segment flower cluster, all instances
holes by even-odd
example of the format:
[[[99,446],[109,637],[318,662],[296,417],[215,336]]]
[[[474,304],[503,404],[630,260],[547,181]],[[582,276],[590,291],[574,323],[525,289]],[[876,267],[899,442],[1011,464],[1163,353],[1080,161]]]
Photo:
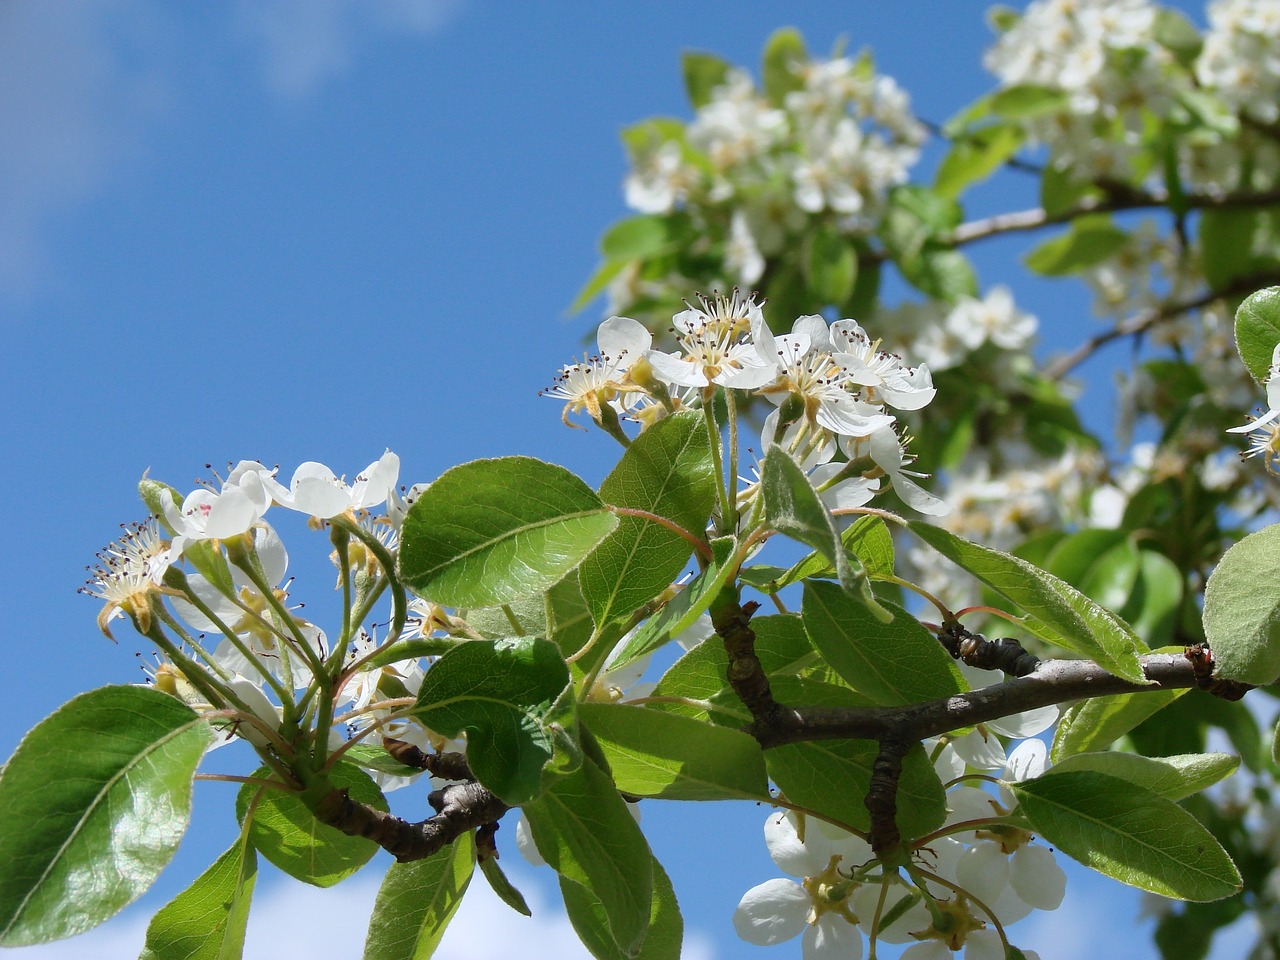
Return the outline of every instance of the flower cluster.
[[[1267,472],[1275,476],[1280,476],[1280,344],[1274,350],[1266,382],[1268,408],[1262,415],[1242,426],[1232,428],[1227,432],[1249,434],[1247,449],[1242,453],[1242,457],[1261,456]]]
[[[599,425],[616,429],[619,416],[648,423],[682,407],[708,404],[717,387],[763,395],[779,408],[765,420],[761,450],[780,444],[809,472],[815,487],[832,506],[855,507],[866,503],[880,488],[880,479],[887,477],[901,499],[919,512],[941,516],[947,506],[914,482],[904,436],[898,431],[894,410],[915,411],[927,405],[936,394],[928,365],[910,366],[886,350],[852,319],[829,323],[817,315],[798,317],[789,333],[775,335],[765,321],[760,303],[736,290],[729,296],[702,297],[672,318],[677,351],[655,350],[650,332],[636,320],[614,316],[602,323],[598,332],[599,353],[562,368],[553,385],[542,394],[563,401],[565,421],[572,412],[586,411]],[[754,497],[758,486],[750,481],[740,496],[744,505]]]
[[[915,850],[905,878],[896,871],[883,869],[865,839],[822,821],[788,812],[771,814],[764,826],[766,847],[777,866],[800,882],[779,877],[747,890],[734,914],[734,927],[744,940],[763,947],[801,936],[804,960],[858,960],[863,955],[864,937],[895,944],[915,942],[901,955],[908,960],[946,960],[962,948],[969,960],[1004,958],[1004,929],[1037,909],[1054,910],[1063,902],[1066,877],[1051,851],[1016,824],[1016,802],[1002,786],[1000,797],[957,780],[967,766],[952,746],[936,746],[935,765],[943,779],[959,783],[948,794],[950,811],[944,828]],[[1046,750],[1042,741],[1029,739],[996,761],[1002,782],[1029,780],[1046,772]]]

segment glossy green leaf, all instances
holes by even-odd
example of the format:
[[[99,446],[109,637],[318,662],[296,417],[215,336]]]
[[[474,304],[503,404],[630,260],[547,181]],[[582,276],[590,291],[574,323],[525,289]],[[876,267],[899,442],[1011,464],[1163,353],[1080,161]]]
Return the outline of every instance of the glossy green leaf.
[[[789,801],[861,830],[869,830],[870,818],[864,802],[870,783],[872,767],[878,752],[878,743],[865,740],[825,740],[813,742],[789,744],[768,749],[765,754],[769,775]],[[919,837],[939,827],[946,817],[946,800],[943,786],[922,748],[916,746],[905,757],[899,786],[896,821],[905,840]]]
[[[1042,243],[1026,255],[1024,260],[1027,267],[1037,273],[1049,276],[1062,276],[1076,273],[1102,262],[1122,249],[1129,241],[1129,235],[1115,226],[1108,215],[1095,215],[1077,218],[1064,233]]]
[[[701,411],[685,411],[666,417],[637,436],[599,488],[600,498],[610,505],[640,510],[668,519],[696,537],[702,537],[715,500],[716,488],[705,418]],[[686,538],[654,521],[636,516],[622,516],[615,528],[583,562],[579,569],[579,584],[598,628],[613,618],[628,615],[669,587],[682,571],[694,548]]]
[[[1203,622],[1206,638],[1214,658],[1214,676],[1259,685],[1271,684],[1280,676],[1280,524],[1274,524],[1247,536],[1227,550],[1210,576],[1204,592]]]
[[[762,82],[764,93],[775,106],[783,107],[787,93],[803,88],[803,82],[798,71],[809,59],[803,38],[798,30],[790,26],[775,31],[766,41],[762,61]]]
[[[1140,566],[1134,592],[1129,601],[1119,612],[1131,625],[1140,638],[1151,647],[1161,646],[1171,639],[1179,608],[1182,602],[1184,584],[1181,572],[1170,559],[1157,551],[1139,550]]]
[[[473,461],[447,471],[417,498],[404,520],[399,554],[400,572],[406,583],[423,597],[448,606],[471,607],[495,606],[546,590],[572,570],[618,523],[584,482],[565,469],[526,456]]]
[[[1207,901],[1224,898],[1240,891],[1241,877],[1226,852],[1205,827],[1172,800],[1115,777],[1091,771],[1070,771],[1008,785],[1035,831],[1070,857],[1112,878],[1147,891],[1182,900]]]
[[[639,706],[583,703],[578,714],[605,753],[617,789],[636,796],[680,800],[748,799],[767,802],[770,798],[762,753],[758,743],[746,733]]]
[[[1051,751],[1051,758],[1055,764],[1074,754],[1103,750],[1151,716],[1188,692],[1185,688],[1096,697],[1072,705],[1063,713],[1055,730]]]
[[[1259,382],[1267,380],[1275,346],[1280,343],[1280,286],[1273,286],[1254,292],[1242,302],[1236,312],[1234,324],[1235,338],[1239,354],[1250,374]]]
[[[425,772],[420,768],[408,766],[397,760],[382,747],[367,742],[348,747],[344,754],[344,759],[364,769],[395,777],[416,777]]]
[[[253,847],[275,866],[296,879],[321,887],[332,886],[359,870],[380,849],[372,840],[348,835],[316,819],[299,795],[246,783],[236,795],[236,816],[242,824],[253,805],[253,816],[249,826],[249,836]],[[328,772],[329,781],[337,789],[346,789],[352,799],[384,811],[389,810],[385,798],[371,778],[354,764],[339,760]],[[253,775],[257,780],[274,779],[268,768],[262,767]]]
[[[805,238],[802,259],[802,268],[808,288],[817,302],[828,304],[841,304],[852,294],[856,279],[858,264],[856,252],[847,236],[833,228],[818,228],[808,233]]]
[[[712,95],[716,88],[724,84],[731,68],[728,62],[715,55],[698,51],[685,51],[681,57],[682,71],[687,95],[691,104],[695,109],[703,107],[712,99]]]
[[[501,901],[518,913],[527,917],[533,916],[523,895],[510,881],[500,867],[496,856],[488,856],[478,861],[482,873],[491,888]]]
[[[653,860],[646,841],[608,775],[587,759],[571,774],[553,782],[543,795],[523,807],[538,853],[565,880],[583,887],[599,902],[611,940],[623,953],[633,954],[643,943],[652,912]]]
[[[1018,151],[1025,139],[1025,132],[1018,124],[1004,123],[984,127],[965,134],[954,142],[939,166],[934,186],[944,196],[956,198],[965,188],[990,176]]]
[[[517,636],[543,636],[555,643],[566,657],[581,649],[591,637],[594,623],[578,585],[578,575],[575,571],[543,593],[519,599],[503,606],[466,611],[465,619],[472,628],[488,639],[499,639]]]
[[[77,696],[37,725],[24,738],[0,774],[0,910],[0,945],[15,946],[45,942],[82,933],[109,918],[145,891],[172,856],[189,822],[193,775],[213,735],[208,725],[180,700],[141,686],[109,686]]]
[[[393,863],[388,870],[377,895],[365,943],[363,960],[425,960],[433,955],[448,925],[460,905],[474,870],[476,857],[474,840],[471,833],[465,833],[430,857],[406,863]]]
[[[714,560],[659,611],[642,624],[619,651],[613,662],[614,667],[619,667],[657,649],[690,627],[707,608],[735,570],[733,560],[735,544],[731,538],[722,538],[711,543]]]
[[[1137,657],[1141,642],[1128,626],[1107,610],[1065,582],[1017,557],[964,540],[945,530],[919,521],[910,521],[908,527],[915,535],[1027,613],[1026,625],[1038,635],[1096,661],[1114,674],[1137,683],[1146,682]]]
[[[148,925],[144,947],[139,960],[238,960],[242,955],[251,899],[257,876],[257,856],[244,834],[186,889],[157,912]]]
[[[467,757],[472,770],[482,784],[509,805],[518,805],[541,792],[544,767],[572,762],[564,754],[569,747],[565,731],[572,720],[572,705],[564,698],[569,688],[569,671],[559,650],[550,642],[536,637],[496,641],[472,641],[449,652],[426,673],[413,714],[427,727],[449,738],[467,734]]]
[[[829,582],[811,580],[805,584],[802,609],[805,630],[813,646],[850,686],[868,696],[878,706],[899,706],[948,696],[969,689],[954,661],[934,636],[906,611],[889,603],[884,604],[895,616],[887,625],[874,617],[866,607]]]
[[[1045,775],[1084,770],[1104,774],[1133,783],[1173,801],[1184,799],[1231,775],[1239,767],[1240,758],[1224,753],[1201,753],[1159,757],[1148,757],[1135,754],[1108,751],[1076,754],[1058,761]]]
[[[683,922],[671,881],[655,857],[652,862],[653,892],[649,926],[639,952],[633,955],[621,951],[611,937],[603,904],[586,888],[562,879],[560,885],[569,919],[579,937],[596,960],[680,960],[683,935]]]

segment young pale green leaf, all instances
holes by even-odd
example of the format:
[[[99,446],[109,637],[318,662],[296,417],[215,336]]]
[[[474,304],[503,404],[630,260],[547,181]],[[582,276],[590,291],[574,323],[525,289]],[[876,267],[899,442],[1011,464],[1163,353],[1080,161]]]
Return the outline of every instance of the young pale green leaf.
[[[1280,677],[1280,524],[1274,524],[1247,536],[1227,550],[1210,576],[1204,592],[1203,621],[1206,639],[1214,658],[1214,676],[1257,685],[1268,685]]]
[[[863,516],[857,518],[841,535],[841,541],[846,549],[863,564],[869,577],[873,579],[894,575],[894,550],[892,537],[884,520],[874,516]],[[803,558],[769,583],[760,585],[775,591],[809,578],[823,578],[836,576],[832,563],[816,551]]]
[[[1094,771],[1070,771],[1008,785],[1036,833],[1072,858],[1116,880],[1166,897],[1201,902],[1225,898],[1241,890],[1241,876],[1227,853],[1203,825],[1173,801],[1125,780]]]
[[[1048,215],[1058,217],[1083,207],[1086,202],[1093,203],[1103,199],[1103,192],[1089,181],[1076,178],[1072,169],[1060,169],[1055,165],[1049,164],[1042,174],[1040,189],[1040,203]]]
[[[802,67],[809,59],[803,38],[797,29],[790,27],[777,29],[766,41],[762,61],[762,83],[765,95],[777,106],[783,106],[788,93],[802,88],[803,84],[798,68]]]
[[[138,960],[238,960],[242,955],[251,899],[257,876],[257,857],[243,833],[240,838],[184,891],[163,907],[152,919],[148,927],[143,951]]]
[[[599,903],[611,941],[625,954],[633,956],[643,943],[652,913],[653,859],[644,837],[608,775],[586,758],[576,771],[553,782],[544,794],[523,806],[538,853],[565,880],[587,889]]]
[[[988,177],[1018,151],[1025,139],[1024,129],[1017,123],[999,123],[977,129],[955,140],[939,166],[935,179],[935,189],[946,197],[955,198],[967,187]]]
[[[172,856],[189,820],[193,775],[214,733],[189,707],[169,695],[141,686],[109,686],[77,696],[30,730],[0,774],[0,912],[0,946],[16,946],[46,942],[78,934],[108,919],[146,890]]]
[[[406,863],[392,863],[378,892],[370,922],[363,956],[364,960],[424,960],[432,956],[460,904],[473,874],[476,860],[475,843],[471,833],[465,833],[430,857]]]
[[[1030,615],[1025,622],[1037,635],[1095,660],[1106,669],[1119,676],[1137,683],[1146,683],[1138,658],[1140,641],[1130,628],[1110,612],[1065,582],[1017,557],[964,540],[945,530],[919,521],[909,521],[908,526],[912,533]]]
[[[781,447],[773,446],[766,452],[762,474],[762,485],[766,523],[774,529],[819,551],[831,564],[842,587],[853,594],[862,596],[867,574],[860,561],[845,549],[829,511],[822,503],[801,468]]]
[[[1238,352],[1250,374],[1259,382],[1267,380],[1275,346],[1280,343],[1280,286],[1272,286],[1253,293],[1240,304],[1235,316],[1234,330]]]
[[[603,904],[586,888],[563,879],[560,884],[568,916],[575,931],[592,956],[600,960],[680,960],[683,934],[683,922],[671,881],[655,857],[652,862],[653,880],[653,894],[649,925],[639,953],[629,954],[621,951],[611,937]]]
[[[236,816],[243,825],[252,808],[252,818],[248,827],[250,842],[269,862],[296,879],[320,887],[332,886],[359,870],[379,849],[375,843],[362,837],[351,836],[317,820],[297,794],[246,783],[236,795]],[[329,770],[328,777],[335,789],[347,789],[351,798],[382,811],[389,810],[385,798],[375,782],[354,764],[340,761]],[[274,779],[269,768],[263,766],[254,775],[256,780]]]
[[[541,792],[544,769],[555,760],[560,766],[573,760],[565,755],[569,746],[565,731],[572,723],[572,705],[563,697],[569,686],[569,670],[557,646],[538,637],[495,641],[472,641],[452,650],[433,665],[420,688],[414,715],[427,727],[450,738],[467,733],[467,757],[472,770],[482,784],[509,805],[519,805]]]
[[[532,913],[523,895],[510,881],[502,870],[496,856],[486,856],[479,860],[480,870],[494,892],[502,902],[521,915],[531,917]]]
[[[930,240],[916,254],[904,255],[895,261],[905,279],[922,292],[945,303],[954,303],[963,297],[978,297],[977,279],[970,260],[961,252]]]
[[[672,248],[673,242],[667,218],[654,215],[640,215],[623,219],[614,224],[606,231],[601,240],[601,251],[608,260],[627,260],[642,259],[663,253]]]
[[[1054,763],[1062,762],[1066,757],[1077,754],[1103,750],[1148,718],[1186,693],[1187,689],[1173,689],[1093,698],[1073,705],[1064,712],[1055,731],[1050,754]]]
[[[448,606],[469,607],[495,606],[546,590],[560,580],[617,526],[617,519],[583,481],[563,468],[525,456],[473,461],[448,470],[425,490],[406,514],[398,557],[403,580],[423,597]]]
[[[696,109],[704,106],[709,103],[716,88],[724,84],[731,68],[729,63],[716,55],[697,51],[685,51],[681,57],[682,71],[687,95],[692,106]]]
[[[699,411],[685,411],[662,419],[637,436],[602,484],[598,495],[609,505],[640,510],[668,519],[695,536],[702,537],[717,493],[704,414]],[[579,566],[579,584],[598,629],[612,618],[626,616],[670,586],[692,554],[693,546],[685,537],[649,519],[623,515],[617,526]]]
[[[1027,267],[1037,273],[1049,276],[1063,276],[1078,272],[1101,262],[1114,254],[1128,243],[1129,235],[1115,226],[1108,215],[1096,215],[1078,218],[1065,233],[1044,242],[1028,253],[1024,259]]]
[[[768,802],[770,798],[763,756],[758,743],[745,733],[726,727],[714,726],[674,714],[625,704],[579,704],[579,717],[602,748],[618,790],[637,796],[679,800],[745,799]]]
[[[438,657],[467,640],[454,637],[431,637],[398,641],[382,649],[363,665],[370,670],[395,663],[427,657]]]
[[[1047,87],[1027,84],[1003,88],[992,96],[991,111],[1007,120],[1023,120],[1060,112],[1068,105],[1069,95],[1059,87]]]
[[[690,627],[706,609],[736,569],[731,561],[735,554],[735,544],[731,538],[721,538],[712,543],[713,561],[666,605],[637,629],[615,657],[612,665],[619,667],[657,649]]]
[[[1176,802],[1194,794],[1229,776],[1239,767],[1240,757],[1220,753],[1188,754],[1153,758],[1134,754],[1107,751],[1076,754],[1065,758],[1053,766],[1046,775],[1085,770],[1106,774],[1135,784]]]
[[[863,801],[869,788],[872,769],[879,749],[875,742],[863,740],[826,740],[815,742],[788,744],[769,749],[765,754],[766,766],[770,776],[789,801],[864,831],[870,827],[870,817]],[[943,786],[922,748],[916,746],[905,756],[899,786],[896,821],[904,838],[916,838],[932,831],[944,823],[946,812],[946,798]]]
[[[955,662],[933,635],[904,610],[889,603],[883,604],[895,615],[892,623],[882,623],[862,604],[828,581],[809,581],[805,583],[802,606],[804,626],[811,644],[846,682],[882,707],[916,703],[962,692],[969,688]]]

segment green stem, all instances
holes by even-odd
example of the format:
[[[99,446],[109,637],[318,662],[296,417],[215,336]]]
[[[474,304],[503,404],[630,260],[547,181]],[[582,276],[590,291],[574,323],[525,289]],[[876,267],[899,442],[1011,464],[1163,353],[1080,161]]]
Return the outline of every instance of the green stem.
[[[717,388],[712,384],[702,390],[702,400],[706,426],[709,438],[714,480],[717,490],[717,497],[720,502],[720,520],[716,530],[721,534],[733,534],[733,528],[729,523],[730,519],[736,515],[736,508],[729,503],[726,492],[720,433],[714,410],[714,402]]]

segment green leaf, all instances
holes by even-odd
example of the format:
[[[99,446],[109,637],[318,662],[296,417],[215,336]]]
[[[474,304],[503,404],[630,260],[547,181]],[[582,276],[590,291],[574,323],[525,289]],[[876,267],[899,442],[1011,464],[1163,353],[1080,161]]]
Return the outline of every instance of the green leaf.
[[[413,777],[421,775],[424,771],[420,768],[408,766],[397,760],[382,747],[367,743],[361,743],[347,748],[344,754],[345,759],[364,769],[396,777]]]
[[[1115,226],[1108,215],[1094,215],[1077,218],[1066,232],[1042,243],[1025,256],[1024,261],[1027,267],[1037,273],[1049,276],[1063,276],[1078,272],[1100,263],[1124,248],[1129,241],[1129,235]]]
[[[905,279],[919,290],[934,298],[952,304],[963,297],[977,297],[978,291],[977,279],[969,260],[962,252],[929,242],[917,255],[900,257],[896,262]]]
[[[682,946],[683,922],[671,881],[655,857],[652,862],[653,880],[653,895],[648,929],[639,952],[633,955],[621,951],[611,937],[603,904],[586,888],[562,879],[560,885],[569,919],[582,942],[596,960],[679,960]]]
[[[640,215],[622,219],[610,226],[601,239],[601,250],[607,260],[618,260],[627,261],[655,256],[670,249],[672,242],[667,218],[657,215]]]
[[[613,662],[613,667],[619,667],[653,651],[688,629],[707,608],[734,571],[735,544],[731,538],[722,538],[711,543],[714,559],[707,567],[657,613],[640,626],[618,653]]]
[[[1139,640],[1129,627],[1107,610],[1065,582],[1021,559],[962,539],[941,528],[918,521],[909,521],[908,526],[912,533],[1030,615],[1023,622],[1039,636],[1093,659],[1110,672],[1137,683],[1146,683],[1138,660]]]
[[[1280,206],[1233,208],[1200,211],[1197,247],[1201,250],[1201,263],[1206,281],[1214,292],[1228,289],[1236,282],[1260,274],[1274,274],[1280,265]]]
[[[876,705],[895,706],[917,703],[962,692],[969,688],[954,661],[933,635],[906,611],[890,603],[883,604],[895,615],[891,623],[882,623],[863,605],[829,582],[810,581],[805,584],[803,598],[803,626],[813,646],[850,686],[868,696]]]
[[[1087,202],[1095,202],[1104,199],[1105,194],[1088,180],[1077,179],[1078,171],[1074,165],[1063,168],[1050,163],[1043,171],[1040,187],[1040,204],[1049,216],[1059,217],[1077,209]]]
[[[526,456],[473,461],[448,470],[422,493],[404,519],[399,556],[400,572],[407,585],[423,597],[448,606],[471,607],[495,606],[548,589],[574,568],[618,523],[584,482],[565,469]]]
[[[0,907],[0,946],[18,946],[51,941],[83,932],[108,919],[143,893],[171,858],[187,826],[190,812],[192,777],[213,735],[208,725],[181,701],[152,689],[136,686],[109,686],[77,696],[29,731],[0,773]]]
[[[866,583],[866,572],[857,558],[851,558],[843,546],[829,510],[824,506],[799,465],[780,446],[770,446],[765,456],[762,474],[762,485],[766,523],[775,530],[818,550],[832,565],[842,586],[851,592],[858,592],[860,583]]]
[[[1006,123],[988,126],[965,134],[954,142],[941,163],[935,178],[935,189],[944,196],[955,198],[967,187],[990,176],[1018,151],[1025,139],[1024,130],[1016,124]]]
[[[615,783],[620,791],[637,796],[679,800],[747,799],[768,802],[770,798],[762,753],[758,743],[746,733],[639,706],[583,703],[578,707],[580,718],[595,737],[607,759]]]
[[[1061,762],[1070,755],[1104,749],[1154,714],[1185,694],[1187,689],[1175,689],[1092,698],[1073,705],[1064,712],[1055,730],[1050,756],[1054,763]]]
[[[449,738],[467,733],[467,759],[479,782],[509,805],[516,806],[541,792],[544,769],[555,762],[565,763],[566,726],[572,723],[572,705],[564,700],[569,687],[569,670],[555,644],[537,637],[495,641],[473,641],[452,650],[433,665],[423,681],[413,714],[427,727]]]
[[[575,296],[568,309],[569,314],[575,314],[584,308],[597,296],[602,293],[617,276],[633,261],[626,259],[605,260],[600,264]]]
[[[253,808],[248,830],[252,846],[275,866],[296,879],[321,887],[332,886],[359,870],[380,848],[371,840],[348,835],[316,819],[299,794],[275,789],[267,789],[250,782],[243,785],[236,798],[236,815],[242,825]],[[389,810],[385,798],[375,782],[354,764],[339,760],[326,774],[333,787],[347,790],[351,798],[382,811]],[[253,776],[260,780],[275,779],[268,767],[261,767]]]
[[[863,831],[869,829],[870,817],[863,801],[869,788],[872,768],[878,752],[878,744],[865,740],[826,740],[773,747],[765,752],[766,765],[770,776],[789,801]],[[905,840],[917,838],[939,827],[946,818],[946,800],[943,786],[922,748],[916,746],[905,756],[899,786],[896,821]]]
[[[1046,87],[1027,84],[1008,87],[996,92],[992,96],[991,111],[1007,120],[1023,120],[1062,112],[1068,108],[1070,95],[1060,87]]]
[[[1278,722],[1273,731],[1273,735],[1271,747],[1271,759],[1274,764],[1280,765],[1280,722]]]
[[[1168,897],[1194,901],[1209,901],[1231,896],[1242,888],[1241,876],[1222,847],[1197,820],[1171,800],[1115,777],[1090,771],[1068,772],[1008,785],[1035,831],[1075,860],[1121,882]]]
[[[1221,753],[1188,754],[1160,757],[1148,757],[1135,754],[1108,751],[1075,754],[1056,763],[1045,776],[1083,770],[1104,774],[1135,784],[1173,801],[1184,799],[1231,775],[1239,766],[1241,758]]]
[[[646,935],[652,910],[653,858],[639,828],[607,774],[586,758],[575,772],[552,783],[543,795],[523,807],[538,853],[564,879],[585,888],[599,901],[612,942],[625,954],[634,955]]]
[[[575,571],[543,593],[519,599],[505,606],[466,611],[466,622],[485,638],[500,639],[515,636],[544,636],[553,641],[566,657],[580,650],[591,637],[593,627],[592,618],[578,586],[578,575]]]
[[[767,39],[763,54],[762,71],[762,83],[765,94],[774,106],[784,106],[786,94],[802,88],[803,82],[796,68],[807,63],[809,56],[800,32],[794,28],[786,27],[777,30]]]
[[[894,575],[894,550],[892,538],[884,519],[868,515],[859,517],[842,533],[840,538],[846,550],[861,562],[872,579]],[[769,591],[776,591],[809,578],[824,578],[836,576],[831,562],[817,551],[808,555],[770,582],[757,585]],[[743,579],[747,579],[745,569]]]
[[[1157,43],[1170,51],[1182,66],[1190,68],[1198,57],[1203,45],[1203,39],[1198,28],[1183,13],[1167,8],[1157,8],[1154,21],[1152,36]]]
[[[633,441],[600,487],[600,499],[614,506],[640,510],[666,518],[697,537],[702,537],[717,493],[705,417],[701,411],[687,411],[668,416],[644,431]],[[622,516],[615,528],[583,562],[579,569],[579,584],[598,629],[613,618],[626,616],[670,586],[692,554],[693,545],[677,533],[653,521],[640,517]]]
[[[157,912],[148,926],[144,948],[139,960],[238,960],[242,955],[251,899],[257,876],[257,857],[243,832],[241,837],[186,889]]]
[[[858,263],[856,252],[849,239],[831,227],[820,227],[805,236],[802,266],[808,288],[816,301],[826,304],[840,304],[850,297],[853,291],[857,273]]]
[[[491,888],[501,901],[518,913],[527,917],[531,917],[532,913],[522,893],[511,883],[502,870],[495,855],[478,860],[481,871]]]
[[[1205,635],[1214,659],[1214,676],[1259,685],[1271,684],[1280,676],[1280,524],[1274,524],[1247,536],[1227,550],[1210,576],[1204,592],[1203,620]]]
[[[1254,292],[1242,302],[1236,312],[1234,325],[1236,342],[1240,357],[1251,375],[1260,382],[1267,380],[1275,346],[1280,342],[1280,286],[1273,286]]]
[[[711,101],[714,90],[725,83],[731,65],[720,57],[707,53],[695,51],[685,51],[681,56],[682,70],[686,92],[692,106],[696,109],[704,106]]]
[[[406,863],[393,863],[388,870],[377,895],[365,943],[364,960],[425,960],[433,955],[449,923],[457,911],[474,871],[476,857],[474,837],[468,831],[428,858]]]
[[[432,637],[398,641],[386,647],[365,663],[365,668],[370,670],[396,663],[427,657],[438,657],[467,640],[454,637]]]

